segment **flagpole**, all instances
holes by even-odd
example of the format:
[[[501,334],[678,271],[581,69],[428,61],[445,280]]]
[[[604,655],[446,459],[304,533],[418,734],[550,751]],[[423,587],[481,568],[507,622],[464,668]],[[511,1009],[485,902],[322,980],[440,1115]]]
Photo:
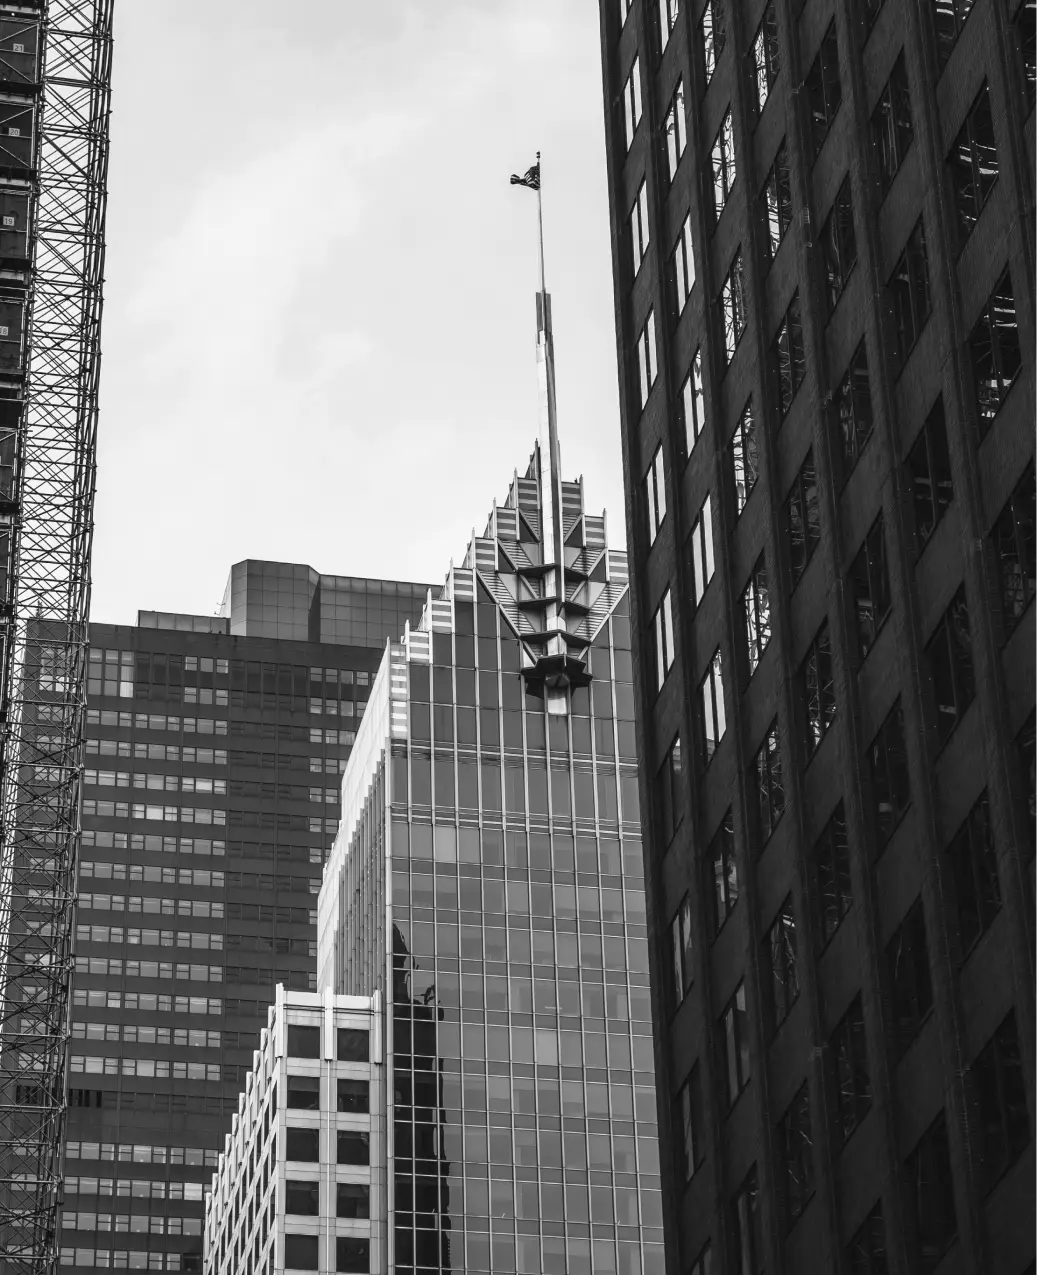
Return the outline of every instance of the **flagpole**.
[[[546,294],[543,221],[542,208],[542,175],[541,152],[537,150],[537,167],[539,178],[537,188],[538,210],[539,245],[539,257],[541,292]]]

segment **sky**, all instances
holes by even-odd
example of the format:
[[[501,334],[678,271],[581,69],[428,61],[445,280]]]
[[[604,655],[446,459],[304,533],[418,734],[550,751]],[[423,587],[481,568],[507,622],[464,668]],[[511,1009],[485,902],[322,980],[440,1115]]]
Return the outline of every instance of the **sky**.
[[[508,182],[542,151],[547,282],[553,305],[562,468],[567,480],[583,474],[589,510],[608,509],[610,543],[624,543],[617,377],[597,9],[589,0],[296,0],[146,0],[116,6],[92,619],[134,624],[137,608],[211,615],[218,609],[231,563],[248,557],[307,563],[324,573],[441,582],[518,469],[523,472],[536,437],[536,196]]]

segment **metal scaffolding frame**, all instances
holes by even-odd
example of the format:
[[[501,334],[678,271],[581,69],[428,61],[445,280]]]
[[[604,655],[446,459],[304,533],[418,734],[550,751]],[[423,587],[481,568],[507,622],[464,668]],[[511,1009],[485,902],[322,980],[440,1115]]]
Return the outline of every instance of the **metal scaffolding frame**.
[[[0,0],[0,612],[0,1218],[0,1265],[5,1273],[53,1271],[57,1264],[78,848],[88,606],[89,602],[108,147],[113,0]]]

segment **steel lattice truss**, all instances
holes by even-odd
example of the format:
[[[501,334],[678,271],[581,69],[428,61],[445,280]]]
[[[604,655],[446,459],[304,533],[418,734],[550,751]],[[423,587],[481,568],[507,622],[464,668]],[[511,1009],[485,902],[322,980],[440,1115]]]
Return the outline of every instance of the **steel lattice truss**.
[[[0,0],[0,608],[0,1187],[0,1269],[7,1273],[52,1271],[56,1266],[66,1093],[66,1063],[79,832],[79,798],[93,508],[110,88],[112,0]]]

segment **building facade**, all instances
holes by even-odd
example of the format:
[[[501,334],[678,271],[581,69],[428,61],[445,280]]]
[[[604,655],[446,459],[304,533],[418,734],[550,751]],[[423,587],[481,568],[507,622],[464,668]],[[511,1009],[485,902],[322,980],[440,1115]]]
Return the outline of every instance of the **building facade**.
[[[600,0],[601,35],[636,681],[669,1271],[676,1272],[1020,1272],[1033,1269],[1034,980],[1034,4],[1029,0],[750,0]]]
[[[316,908],[322,868],[338,827],[340,782],[386,641],[421,611],[428,586],[324,576],[291,564],[248,562],[234,565],[222,616],[200,617],[141,612],[137,626],[91,625],[84,789],[61,1256],[63,1266],[201,1270],[203,1186],[211,1178],[278,981],[303,993],[316,987]]]

